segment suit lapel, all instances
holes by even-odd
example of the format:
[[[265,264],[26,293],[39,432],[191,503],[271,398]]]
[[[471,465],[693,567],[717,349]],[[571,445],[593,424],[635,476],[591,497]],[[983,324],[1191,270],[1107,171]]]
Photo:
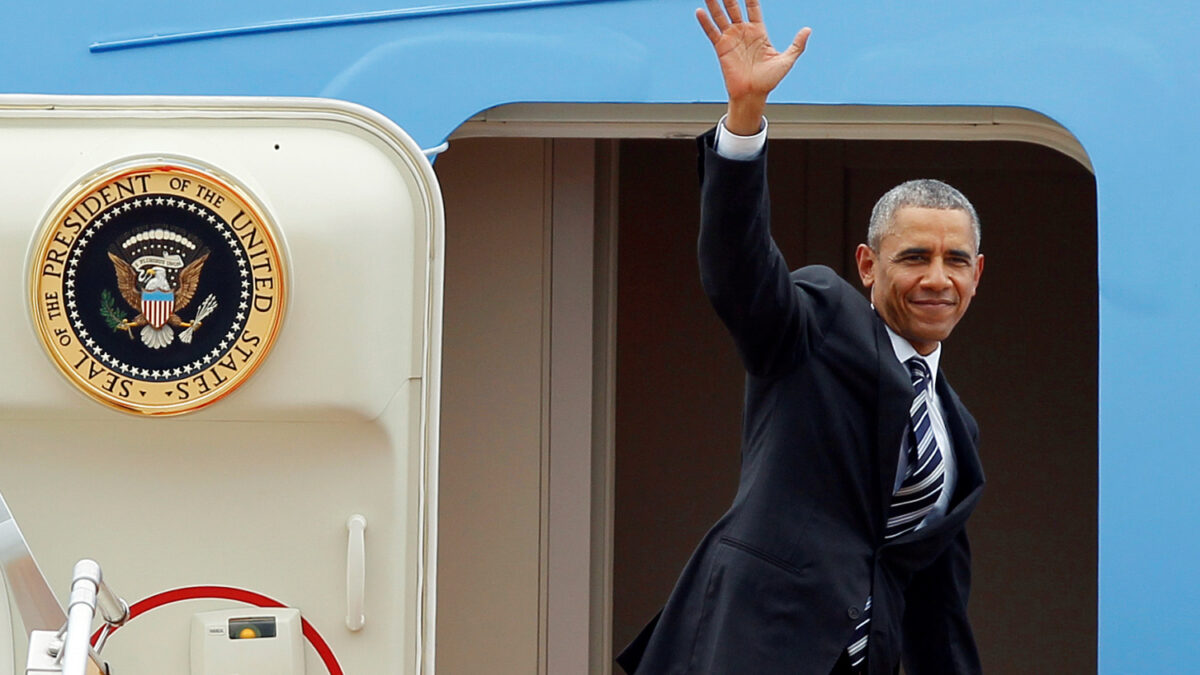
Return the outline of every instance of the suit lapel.
[[[938,395],[943,402],[944,416],[953,446],[958,476],[956,488],[950,505],[951,511],[962,505],[972,508],[984,481],[982,469],[975,442],[971,435],[966,422],[967,414],[965,408],[940,369],[936,386]]]
[[[877,461],[879,480],[877,487],[878,526],[881,537],[886,525],[887,512],[891,504],[902,439],[910,423],[910,408],[915,395],[907,370],[897,359],[883,321],[875,316],[876,349],[879,366]]]

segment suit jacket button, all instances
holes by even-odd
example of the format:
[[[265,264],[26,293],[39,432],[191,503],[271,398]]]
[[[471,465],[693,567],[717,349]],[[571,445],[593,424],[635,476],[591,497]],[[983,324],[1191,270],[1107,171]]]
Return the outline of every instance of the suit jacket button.
[[[856,606],[852,606],[848,608],[847,613],[850,619],[857,620],[861,615],[861,611]]]

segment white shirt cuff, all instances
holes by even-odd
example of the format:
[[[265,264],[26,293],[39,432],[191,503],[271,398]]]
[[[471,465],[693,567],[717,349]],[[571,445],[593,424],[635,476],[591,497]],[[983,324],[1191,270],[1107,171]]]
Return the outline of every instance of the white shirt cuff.
[[[741,160],[749,160],[757,157],[765,145],[768,124],[765,116],[762,120],[759,132],[750,136],[740,136],[728,130],[725,126],[726,116],[722,116],[717,126],[715,142],[715,149],[718,154],[728,159]]]

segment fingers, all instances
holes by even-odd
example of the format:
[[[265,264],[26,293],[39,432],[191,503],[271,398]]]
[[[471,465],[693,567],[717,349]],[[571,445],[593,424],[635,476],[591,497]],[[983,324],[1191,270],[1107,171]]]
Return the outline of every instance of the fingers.
[[[786,55],[793,60],[801,55],[805,51],[808,39],[812,32],[811,27],[804,27],[798,32],[793,41],[786,51]]]
[[[763,23],[763,17],[759,0],[746,0],[746,4],[747,16],[750,22],[755,23]]]
[[[710,21],[721,32],[727,29],[730,24],[725,12],[722,8],[719,0],[706,0],[706,4]],[[699,13],[704,10],[698,10]]]
[[[721,32],[713,22],[708,13],[703,9],[696,9],[696,17],[709,40],[715,45],[720,40]]]
[[[730,19],[734,23],[739,23],[743,21],[741,10],[739,4],[739,0],[725,0],[724,5]]]
[[[740,23],[744,21],[738,0],[723,0],[723,8],[720,0],[706,0],[708,13],[714,24],[722,33],[733,23]],[[748,7],[751,17],[758,15],[761,22],[761,11],[758,6],[758,0],[747,0],[755,5],[752,10]]]

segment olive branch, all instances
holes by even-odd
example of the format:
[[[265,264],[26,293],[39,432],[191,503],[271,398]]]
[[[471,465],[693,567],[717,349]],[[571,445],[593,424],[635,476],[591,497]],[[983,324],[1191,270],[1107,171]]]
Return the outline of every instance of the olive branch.
[[[103,289],[101,295],[101,302],[100,311],[107,324],[114,332],[121,329],[121,324],[125,321],[126,316],[118,310],[114,297],[109,290]]]

